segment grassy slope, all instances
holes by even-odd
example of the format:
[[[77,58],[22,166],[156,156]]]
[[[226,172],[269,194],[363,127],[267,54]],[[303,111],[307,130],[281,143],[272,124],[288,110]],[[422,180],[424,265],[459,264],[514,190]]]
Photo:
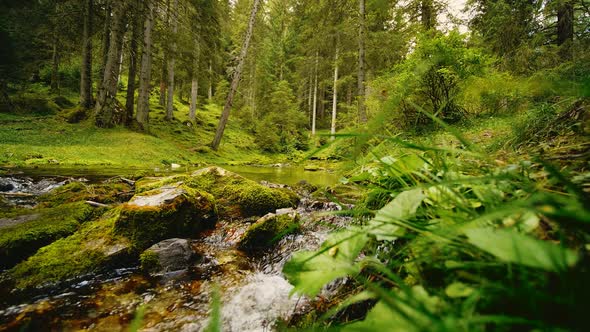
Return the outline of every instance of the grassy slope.
[[[207,147],[213,137],[221,110],[217,105],[210,105],[198,110],[196,127],[192,128],[185,124],[188,117],[188,104],[175,101],[175,114],[176,120],[171,123],[164,121],[164,109],[158,105],[155,96],[151,99],[150,128],[151,132],[149,135],[129,130],[121,126],[111,129],[96,128],[89,120],[79,124],[68,124],[59,115],[11,114],[0,113],[0,165],[9,166],[36,166],[54,164],[62,166],[96,166],[152,168],[171,163],[189,165],[209,163],[226,164],[270,163],[286,159],[286,155],[271,155],[260,153],[252,136],[240,127],[235,118],[230,118],[220,150],[216,153]],[[36,88],[36,95],[50,98],[45,88]],[[70,100],[75,101],[76,95],[66,95]]]

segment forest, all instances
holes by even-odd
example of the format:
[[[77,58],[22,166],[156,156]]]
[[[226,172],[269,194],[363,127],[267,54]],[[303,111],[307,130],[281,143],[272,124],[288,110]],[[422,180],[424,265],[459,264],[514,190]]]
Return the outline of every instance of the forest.
[[[586,331],[589,325],[590,281],[590,0],[1,0],[0,5],[0,331]]]

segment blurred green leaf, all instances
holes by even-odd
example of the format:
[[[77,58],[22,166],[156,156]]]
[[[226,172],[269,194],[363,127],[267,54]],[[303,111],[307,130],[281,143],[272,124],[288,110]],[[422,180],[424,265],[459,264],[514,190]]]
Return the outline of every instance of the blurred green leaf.
[[[556,272],[562,271],[569,267],[575,265],[579,258],[576,252],[548,242],[539,240],[527,235],[521,234],[511,230],[496,230],[484,228],[472,229],[464,231],[468,238],[468,242],[482,250],[491,254],[503,261]]]
[[[330,235],[317,252],[303,251],[295,253],[289,261],[284,265],[283,272],[288,280],[294,287],[292,293],[304,294],[312,297],[318,294],[324,285],[337,278],[344,277],[348,275],[354,275],[360,272],[360,266],[354,263],[359,254],[364,247],[368,240],[367,235],[354,227],[347,230],[338,232]]]

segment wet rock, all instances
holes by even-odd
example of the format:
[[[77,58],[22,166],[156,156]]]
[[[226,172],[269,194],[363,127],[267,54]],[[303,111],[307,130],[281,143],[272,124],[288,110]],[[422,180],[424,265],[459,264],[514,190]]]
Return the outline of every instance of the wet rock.
[[[4,178],[0,178],[0,192],[9,192],[15,189],[15,187],[13,183],[7,179]]]
[[[163,239],[180,236],[192,237],[200,231],[213,226],[216,220],[215,205],[212,196],[206,193],[200,192],[183,185],[166,185],[159,188],[144,192],[135,196],[127,203],[122,205],[120,214],[115,224],[115,233],[125,236],[131,240],[135,248],[142,250]]]
[[[0,268],[4,268],[11,267],[35,253],[39,249],[61,238],[71,235],[78,229],[80,224],[93,216],[94,209],[83,203],[73,203],[54,208],[38,209],[31,212],[30,210],[23,210],[25,213],[8,218],[0,219]]]
[[[249,227],[238,244],[239,248],[246,251],[254,251],[270,247],[276,243],[282,238],[287,235],[298,231],[300,227],[299,221],[300,219],[299,215],[296,211],[291,209],[290,211],[286,210],[281,211],[281,214],[270,213],[261,218]]]
[[[187,269],[189,264],[195,255],[187,239],[173,238],[171,239],[163,240],[144,251],[140,257],[142,269],[152,274],[163,274],[163,273]]]

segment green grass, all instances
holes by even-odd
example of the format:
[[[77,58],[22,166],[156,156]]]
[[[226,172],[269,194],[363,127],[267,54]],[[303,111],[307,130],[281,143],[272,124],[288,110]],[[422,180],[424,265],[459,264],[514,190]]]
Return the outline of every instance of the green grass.
[[[208,105],[197,112],[197,126],[188,127],[188,104],[176,100],[175,105],[175,120],[171,122],[164,121],[165,110],[157,104],[156,98],[152,98],[150,117],[150,134],[132,131],[122,126],[110,129],[96,128],[90,120],[76,124],[66,123],[59,113],[52,115],[43,115],[24,112],[17,114],[0,113],[0,165],[16,167],[57,165],[64,166],[80,166],[95,167],[99,166],[141,168],[160,167],[174,163],[186,166],[202,164],[266,164],[284,160],[289,156],[264,154],[259,151],[253,137],[239,126],[235,118],[230,118],[219,152],[213,151],[207,146],[213,138],[221,110],[217,105]],[[43,89],[36,87],[36,96],[49,99],[53,97]],[[66,95],[71,101],[75,102],[75,95]],[[122,94],[118,97],[122,102]]]

